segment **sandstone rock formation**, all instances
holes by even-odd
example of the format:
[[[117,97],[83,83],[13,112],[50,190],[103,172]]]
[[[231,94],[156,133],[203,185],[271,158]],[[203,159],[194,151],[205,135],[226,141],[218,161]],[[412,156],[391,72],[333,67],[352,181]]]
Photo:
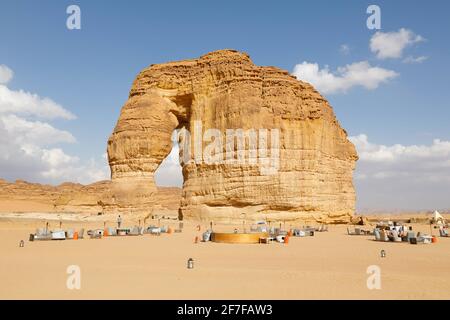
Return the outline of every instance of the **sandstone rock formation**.
[[[122,110],[116,126],[108,142],[108,157],[112,175],[114,200],[115,204],[123,208],[146,208],[155,193],[154,172],[172,149],[171,135],[174,130],[184,128],[191,133],[189,150],[196,158],[183,164],[183,174],[184,180],[180,212],[183,217],[217,221],[224,221],[245,219],[292,220],[311,218],[321,221],[349,221],[355,207],[355,194],[352,180],[357,154],[345,131],[340,126],[329,103],[309,84],[298,80],[287,72],[274,67],[255,66],[247,54],[231,50],[222,50],[209,53],[196,59],[153,65],[142,71],[134,81],[128,100]],[[247,160],[238,164],[230,162],[207,162],[201,152],[198,158],[195,148],[205,149],[210,142],[205,136],[198,146],[192,135],[199,123],[203,133],[210,129],[217,129],[224,135],[227,129],[260,130],[279,130],[279,136],[267,138],[267,146],[279,146],[279,166],[269,174],[261,172],[261,163],[249,161],[255,154],[248,140],[242,145],[229,141],[219,145],[214,154],[226,160],[226,151],[240,151]]]
[[[111,181],[101,181],[88,185],[84,185],[73,183],[64,183],[57,186],[46,185],[18,180],[13,183],[0,179],[0,212],[40,212],[75,213],[96,214],[100,212],[105,214],[112,213],[130,213],[129,208],[122,208],[114,203],[114,196],[111,190],[112,185]],[[180,188],[171,188],[159,187],[152,197],[152,201],[142,214],[149,214],[153,210],[167,212],[171,211],[177,214],[180,202],[181,192]]]

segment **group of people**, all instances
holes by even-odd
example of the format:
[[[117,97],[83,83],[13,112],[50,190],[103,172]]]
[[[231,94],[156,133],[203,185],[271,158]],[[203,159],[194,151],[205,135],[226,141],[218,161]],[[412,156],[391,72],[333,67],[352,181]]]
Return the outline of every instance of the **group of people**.
[[[412,232],[412,227],[407,228],[407,227],[402,225],[398,226],[399,225],[393,225],[395,226],[391,226],[378,228],[382,239],[388,239],[391,241],[400,241],[404,240],[409,241],[409,238],[414,237],[414,232]]]

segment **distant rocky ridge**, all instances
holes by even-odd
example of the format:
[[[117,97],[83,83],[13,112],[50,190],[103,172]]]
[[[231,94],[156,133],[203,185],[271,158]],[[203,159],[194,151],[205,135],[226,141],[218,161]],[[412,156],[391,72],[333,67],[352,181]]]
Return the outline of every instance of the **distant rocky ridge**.
[[[55,186],[36,183],[30,183],[22,180],[18,180],[13,183],[0,179],[0,212],[7,212],[12,211],[16,212],[47,211],[63,213],[65,212],[98,214],[96,213],[131,213],[126,207],[126,209],[113,205],[114,200],[111,191],[111,181],[100,181],[92,184],[86,185],[68,182]],[[181,189],[173,187],[158,187],[152,195],[150,205],[147,211],[148,212],[155,208],[177,212],[180,204],[181,196]]]

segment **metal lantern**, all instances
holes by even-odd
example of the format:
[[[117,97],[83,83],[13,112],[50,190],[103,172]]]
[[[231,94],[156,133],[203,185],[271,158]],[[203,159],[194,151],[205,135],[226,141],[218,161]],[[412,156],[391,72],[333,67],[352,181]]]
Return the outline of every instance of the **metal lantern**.
[[[194,267],[194,260],[191,258],[189,258],[187,262],[187,268],[189,269],[193,269]]]
[[[386,257],[386,253],[385,250],[381,250],[380,254],[382,258],[385,258]]]
[[[19,244],[19,247],[24,247],[24,240],[21,240]]]

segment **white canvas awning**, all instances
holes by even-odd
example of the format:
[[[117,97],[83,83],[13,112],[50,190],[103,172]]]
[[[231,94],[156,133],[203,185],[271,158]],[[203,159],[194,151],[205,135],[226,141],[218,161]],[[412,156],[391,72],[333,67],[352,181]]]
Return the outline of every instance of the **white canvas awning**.
[[[439,222],[444,222],[445,220],[441,214],[437,211],[434,211],[434,212],[432,216],[432,221],[436,223]]]

